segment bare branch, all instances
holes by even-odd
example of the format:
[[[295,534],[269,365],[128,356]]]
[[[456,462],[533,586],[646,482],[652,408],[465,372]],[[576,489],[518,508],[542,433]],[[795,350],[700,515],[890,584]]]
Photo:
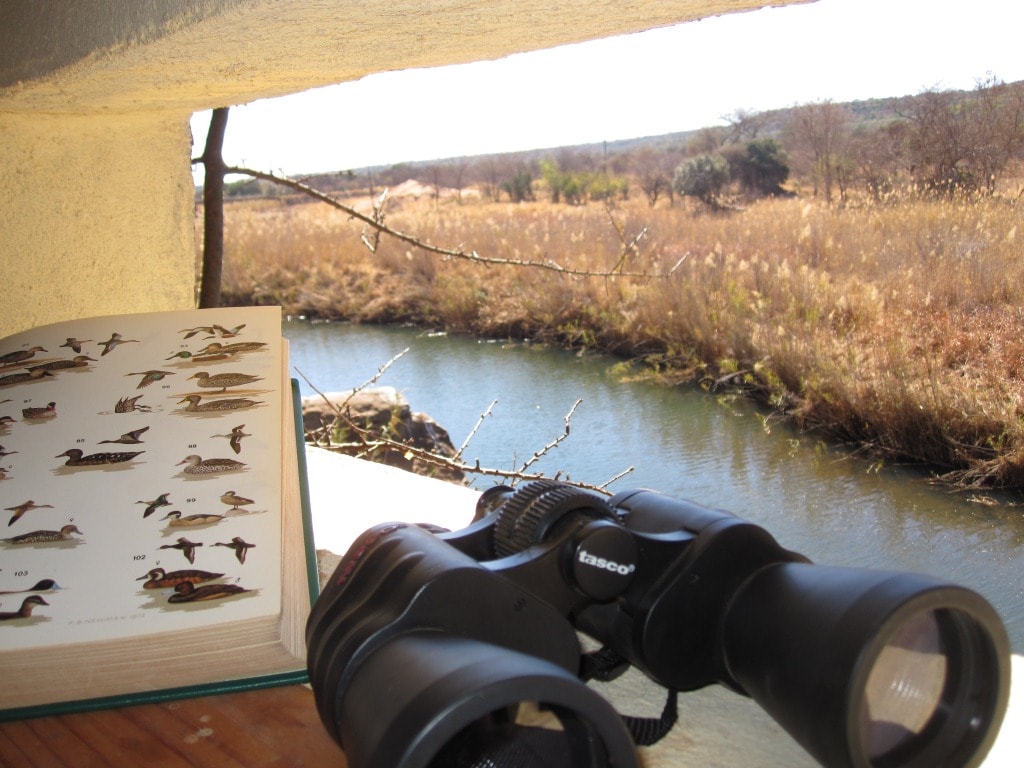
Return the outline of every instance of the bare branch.
[[[476,423],[461,445],[454,458],[456,460],[460,460],[465,450],[482,425],[484,421],[488,416],[492,415],[493,407],[497,404],[498,400],[493,400],[489,405],[485,411],[481,414]]]
[[[571,419],[577,408],[582,402],[582,398],[576,400],[572,407],[564,418],[564,431],[550,443],[546,445],[538,451],[520,467],[519,472],[525,472],[531,465],[535,463],[548,452],[556,447],[569,436],[571,428]]]
[[[453,249],[434,245],[409,234],[397,230],[383,223],[383,199],[375,206],[373,215],[365,214],[333,197],[302,182],[273,174],[238,166],[226,168],[227,173],[245,175],[279,184],[311,197],[342,211],[381,234],[385,234],[422,250],[447,258],[464,260],[487,265],[526,267],[546,270],[570,276],[583,277],[627,277],[648,278],[660,276],[644,272],[615,272],[625,258],[626,252],[620,257],[617,267],[610,271],[582,270],[565,267],[549,259],[544,261],[483,256],[476,251],[467,251],[460,248]],[[366,237],[365,230],[361,240],[373,252],[377,246],[377,238]],[[646,231],[632,240],[634,245]]]

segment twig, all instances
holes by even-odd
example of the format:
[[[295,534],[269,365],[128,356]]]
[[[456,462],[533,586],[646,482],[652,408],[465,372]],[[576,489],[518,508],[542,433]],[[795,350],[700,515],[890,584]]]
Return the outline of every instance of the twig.
[[[570,410],[564,418],[564,431],[550,443],[534,453],[520,468],[518,472],[525,472],[531,465],[535,463],[548,452],[556,447],[569,436],[571,428],[571,419],[578,406],[582,403],[582,397],[575,402]]]
[[[465,439],[454,457],[455,460],[460,460],[465,450],[482,425],[484,421],[488,416],[492,415],[493,407],[497,404],[498,400],[493,400],[486,409],[480,416],[472,429]]]
[[[581,270],[563,266],[551,260],[540,261],[525,259],[514,259],[484,256],[475,251],[439,247],[384,224],[382,212],[375,206],[373,215],[367,215],[333,197],[299,181],[245,167],[232,166],[226,169],[226,173],[245,175],[279,184],[314,198],[348,214],[352,218],[362,222],[375,230],[427,252],[436,254],[449,259],[460,259],[488,265],[526,267],[546,270],[570,276],[585,277],[629,277],[646,278],[668,276],[641,272],[628,272]],[[362,240],[373,251],[376,247],[376,240],[371,247],[364,233]],[[625,257],[625,252],[619,260],[620,265]],[[639,240],[639,235],[634,242]]]

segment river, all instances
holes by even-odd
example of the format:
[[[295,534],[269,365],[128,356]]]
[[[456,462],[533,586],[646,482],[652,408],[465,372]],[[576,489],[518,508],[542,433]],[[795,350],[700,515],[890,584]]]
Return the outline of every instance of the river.
[[[427,333],[417,329],[288,321],[283,330],[291,345],[291,363],[320,391],[348,390],[375,377],[379,368],[407,348],[376,383],[397,388],[416,411],[426,412],[448,431],[457,449],[492,402],[497,402],[463,453],[468,462],[503,469],[519,466],[563,432],[567,413],[581,399],[571,419],[571,435],[532,467],[551,475],[560,470],[577,480],[600,484],[631,467],[633,471],[610,486],[615,492],[641,486],[727,510],[765,527],[784,545],[819,563],[925,572],[974,588],[992,602],[1006,623],[1015,653],[1024,652],[1024,508],[982,504],[929,483],[919,471],[876,466],[793,430],[743,398],[711,395],[692,387],[670,387],[623,378],[621,361],[601,355],[582,355],[541,346]],[[299,376],[303,396],[315,393]],[[480,477],[473,485],[483,489],[493,481]]]

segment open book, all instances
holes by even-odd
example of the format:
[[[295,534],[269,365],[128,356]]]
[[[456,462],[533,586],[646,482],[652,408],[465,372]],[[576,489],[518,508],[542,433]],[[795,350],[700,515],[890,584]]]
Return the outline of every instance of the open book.
[[[48,325],[0,341],[0,719],[305,680],[304,626],[317,586],[302,455],[297,437],[297,389],[287,374],[287,343],[282,337],[279,307],[248,307],[112,316]]]

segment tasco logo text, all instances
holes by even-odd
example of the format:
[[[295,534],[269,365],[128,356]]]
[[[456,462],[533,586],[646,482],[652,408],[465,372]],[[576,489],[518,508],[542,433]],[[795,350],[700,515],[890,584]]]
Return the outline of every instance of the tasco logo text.
[[[591,566],[621,575],[627,575],[633,573],[636,569],[636,564],[621,564],[608,559],[595,556],[585,550],[581,549],[578,555],[578,559],[580,563]]]

